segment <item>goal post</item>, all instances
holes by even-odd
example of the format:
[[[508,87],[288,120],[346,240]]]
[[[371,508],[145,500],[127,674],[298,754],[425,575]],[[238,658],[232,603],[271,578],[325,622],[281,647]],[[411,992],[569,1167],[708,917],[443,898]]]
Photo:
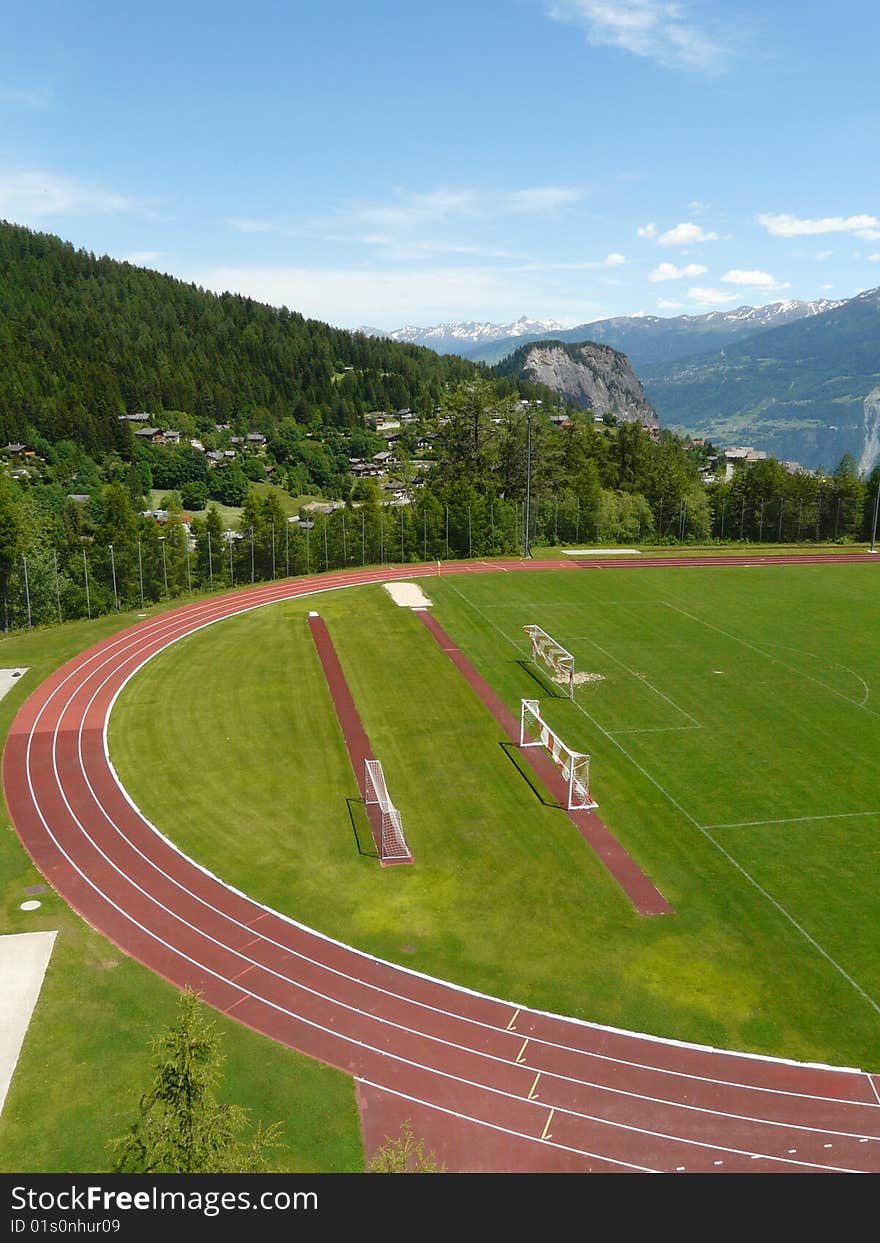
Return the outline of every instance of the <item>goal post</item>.
[[[404,833],[399,811],[393,804],[388,793],[381,762],[375,759],[366,759],[364,785],[366,806],[378,805],[381,818],[381,829],[379,846],[381,863],[412,862],[412,857]]]
[[[568,783],[567,810],[595,809],[597,805],[590,792],[590,755],[571,750],[541,717],[539,701],[521,699],[520,747],[544,746]]]
[[[574,658],[571,654],[540,627],[536,625],[526,625],[523,629],[529,637],[531,646],[531,658],[535,664],[543,663],[553,671],[559,681],[568,686],[569,699],[574,697]]]

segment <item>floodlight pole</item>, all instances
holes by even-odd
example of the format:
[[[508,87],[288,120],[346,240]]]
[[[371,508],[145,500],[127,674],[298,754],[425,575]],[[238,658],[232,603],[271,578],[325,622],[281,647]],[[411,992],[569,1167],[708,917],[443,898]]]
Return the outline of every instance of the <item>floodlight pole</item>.
[[[875,497],[871,545],[870,551],[872,554],[876,553],[876,538],[878,522],[878,511],[880,511],[880,479],[878,479],[878,488]]]
[[[139,538],[138,543],[138,558],[139,578],[140,598],[141,608],[144,608],[144,589],[143,576],[142,553],[142,548],[141,541]],[[210,547],[210,534],[209,536],[209,549]]]
[[[162,550],[163,576],[165,591],[165,599],[169,598],[166,555],[165,548],[165,536],[159,536],[159,540],[161,544]]]
[[[116,578],[114,548],[112,543],[108,545],[111,558],[111,565],[113,585],[115,606],[116,610],[119,611],[119,603]]]
[[[523,559],[527,558],[529,554],[529,538],[531,487],[531,407],[527,415],[527,451],[526,474],[526,491],[523,530]]]
[[[32,628],[32,615],[29,586],[26,556],[22,553],[22,559],[24,571],[24,577],[26,597],[28,621],[28,627]]]

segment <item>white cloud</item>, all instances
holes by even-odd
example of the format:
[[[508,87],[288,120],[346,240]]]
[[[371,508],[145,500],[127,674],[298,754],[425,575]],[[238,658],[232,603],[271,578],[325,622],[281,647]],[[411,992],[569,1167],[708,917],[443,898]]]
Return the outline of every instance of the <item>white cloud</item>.
[[[866,214],[860,214],[847,217],[836,216],[813,219],[799,218],[789,213],[763,213],[756,217],[758,223],[762,225],[770,235],[783,237],[812,236],[833,233],[844,233],[868,240],[880,240],[880,218]]]
[[[783,289],[789,287],[790,282],[780,282],[771,274],[758,270],[731,269],[719,278],[726,283],[763,289]]]
[[[517,270],[522,271],[574,271],[604,269],[617,267],[626,263],[625,255],[613,252],[601,260],[558,262],[542,262],[538,261],[520,265]]]
[[[710,306],[728,303],[735,300],[737,295],[729,292],[716,289],[700,287],[694,287],[688,290],[688,298],[693,302],[703,306]]]
[[[703,265],[692,263],[680,267],[668,262],[663,262],[650,272],[648,278],[650,282],[655,283],[699,276],[705,273],[708,269]]]
[[[678,246],[718,240],[720,235],[713,232],[707,232],[699,225],[692,222],[682,222],[658,237],[658,244],[666,246]]]
[[[654,222],[650,222],[645,226],[637,227],[636,233],[639,238],[642,238],[652,240],[656,238],[658,233],[657,227]]]
[[[727,59],[727,51],[719,38],[698,28],[686,15],[686,5],[678,0],[546,0],[548,15],[554,20],[571,22],[586,27],[588,41],[595,46],[611,46],[654,61],[668,68],[683,68],[711,72],[722,69]]]
[[[400,189],[394,192],[391,202],[358,206],[340,211],[340,216],[345,219],[353,218],[365,224],[392,230],[408,229],[414,230],[458,219],[487,219],[516,214],[547,215],[572,205],[584,197],[584,191],[578,187],[534,186],[510,190],[482,191],[442,188],[425,193],[415,193]]]
[[[685,305],[681,302],[676,300],[663,298],[662,297],[657,299],[657,304],[658,308],[666,310],[680,309]]]
[[[826,283],[821,286],[823,291],[830,291],[834,289],[834,285],[831,283]],[[879,254],[876,258],[880,258]]]
[[[144,266],[150,264],[160,257],[162,252],[151,250],[146,250],[142,251],[136,251],[124,256],[123,261],[138,266]]]
[[[0,174],[0,217],[10,220],[26,222],[31,219],[58,216],[72,216],[137,210],[137,205],[125,196],[57,174],[33,170],[24,172]]]
[[[814,256],[816,260],[821,262],[826,260],[832,256],[834,252],[831,250],[823,250],[825,251],[816,252],[815,256]]]
[[[867,258],[871,262],[876,262],[880,261],[880,252],[872,254]]]

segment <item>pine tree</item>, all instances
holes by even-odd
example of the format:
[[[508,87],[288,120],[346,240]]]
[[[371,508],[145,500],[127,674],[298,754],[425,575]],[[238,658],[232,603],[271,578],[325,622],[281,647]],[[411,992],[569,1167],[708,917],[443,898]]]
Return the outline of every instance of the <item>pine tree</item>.
[[[259,1172],[265,1169],[269,1150],[278,1143],[279,1129],[277,1123],[248,1137],[249,1123],[247,1111],[236,1105],[220,1104],[214,1093],[220,1083],[223,1058],[213,1022],[208,1019],[196,994],[188,989],[180,997],[176,1021],[152,1041],[155,1074],[151,1085],[141,1098],[136,1119],[125,1134],[111,1143],[115,1173],[214,1173]]]

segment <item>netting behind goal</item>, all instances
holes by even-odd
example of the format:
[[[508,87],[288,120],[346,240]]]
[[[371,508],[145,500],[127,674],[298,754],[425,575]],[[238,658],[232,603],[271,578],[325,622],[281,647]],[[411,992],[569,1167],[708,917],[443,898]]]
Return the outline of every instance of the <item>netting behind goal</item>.
[[[597,805],[590,792],[590,755],[571,750],[541,717],[539,701],[522,699],[521,707],[520,747],[541,746],[546,748],[568,784],[567,810],[594,809]]]
[[[574,657],[538,625],[527,625],[523,629],[530,639],[532,660],[536,663],[542,663],[552,670],[556,680],[567,686],[569,697],[573,699],[574,689]]]
[[[365,801],[367,805],[378,805],[381,816],[380,858],[384,862],[411,860],[411,853],[405,838],[400,813],[390,800],[381,763],[374,759],[366,759],[365,764]]]

